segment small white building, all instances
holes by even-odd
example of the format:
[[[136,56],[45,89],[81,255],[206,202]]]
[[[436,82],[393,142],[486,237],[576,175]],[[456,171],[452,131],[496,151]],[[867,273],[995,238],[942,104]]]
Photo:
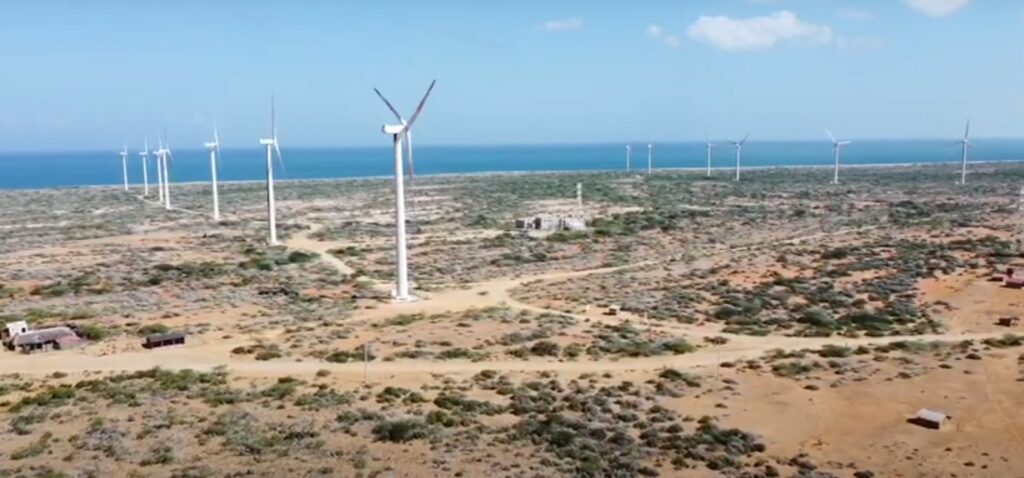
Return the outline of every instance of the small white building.
[[[949,416],[943,413],[922,408],[920,409],[912,420],[912,422],[920,426],[937,430],[941,429],[952,417]]]
[[[0,340],[6,343],[18,335],[23,334],[30,330],[26,321],[12,321],[4,324],[4,328],[0,330]]]

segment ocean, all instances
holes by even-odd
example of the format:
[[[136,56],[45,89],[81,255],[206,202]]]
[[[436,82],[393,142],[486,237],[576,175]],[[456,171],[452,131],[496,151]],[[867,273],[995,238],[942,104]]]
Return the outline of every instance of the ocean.
[[[625,170],[625,143],[613,144],[478,146],[417,146],[415,150],[415,171],[417,175],[502,172]],[[27,189],[122,184],[118,149],[107,152],[0,153],[0,189]],[[318,179],[386,176],[394,173],[391,147],[315,148],[286,148],[282,149],[286,169],[275,171],[277,179]],[[843,149],[841,161],[849,165],[880,165],[955,162],[960,161],[960,150],[953,141],[925,140],[857,141]],[[743,147],[742,160],[744,167],[832,165],[831,145],[828,141],[774,142],[750,140]],[[222,151],[218,177],[224,181],[257,180],[265,177],[265,158],[262,149],[226,149]],[[654,149],[654,168],[703,168],[706,160],[704,143],[656,143]],[[175,161],[170,165],[172,182],[209,181],[209,153],[205,150],[175,149]],[[978,139],[969,154],[971,161],[1005,161],[1024,160],[1024,139]],[[713,168],[732,168],[735,160],[733,147],[722,141],[713,151]],[[647,169],[647,148],[645,143],[632,143],[634,169]],[[129,162],[129,182],[142,184],[141,158],[132,150]],[[156,179],[152,156],[148,175],[152,184]]]

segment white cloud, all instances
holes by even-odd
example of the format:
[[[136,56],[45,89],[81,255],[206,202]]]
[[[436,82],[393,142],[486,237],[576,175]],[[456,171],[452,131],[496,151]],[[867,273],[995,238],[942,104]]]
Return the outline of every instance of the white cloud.
[[[939,17],[948,15],[968,5],[971,0],[904,0],[907,5],[916,10],[926,15],[934,17]]]
[[[571,17],[563,20],[549,20],[537,26],[537,29],[544,31],[553,32],[565,31],[583,29],[583,22],[580,18]]]
[[[663,28],[657,25],[651,25],[646,29],[648,36],[649,36],[664,43],[670,47],[675,48],[680,46],[681,42],[678,36],[666,33]]]
[[[783,41],[818,43],[830,43],[833,39],[833,31],[829,26],[802,22],[794,13],[787,11],[781,11],[768,16],[739,19],[723,16],[702,16],[688,27],[687,34],[692,40],[722,49],[733,51],[768,49]]]
[[[839,17],[848,20],[854,20],[859,21],[875,19],[875,15],[869,11],[856,8],[845,8],[839,11]]]

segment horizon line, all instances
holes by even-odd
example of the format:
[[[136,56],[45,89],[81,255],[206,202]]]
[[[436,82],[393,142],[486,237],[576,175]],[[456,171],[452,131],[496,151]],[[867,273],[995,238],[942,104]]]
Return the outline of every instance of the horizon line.
[[[691,140],[651,140],[576,142],[472,143],[418,143],[416,148],[476,148],[499,147],[568,147],[591,146],[620,146],[638,144],[686,145],[691,144],[703,145],[707,142],[703,139]],[[22,149],[0,150],[0,155],[64,153],[116,153],[121,151],[121,146],[109,149],[78,149],[74,148],[60,149]],[[946,142],[955,143],[959,138],[933,137],[878,138],[854,138],[848,139],[854,143],[873,142]],[[387,149],[392,147],[388,143],[378,145],[288,145],[287,149],[309,150],[324,149]],[[758,139],[752,135],[747,143],[830,143],[829,139]],[[1024,136],[975,136],[973,140],[1006,141],[1024,141]],[[248,150],[253,149],[258,150],[262,146],[254,145],[252,146],[226,146],[222,149]],[[202,145],[194,147],[180,147],[176,149],[187,151],[206,150]],[[716,144],[731,141],[727,138],[721,139],[711,138],[711,142]],[[138,153],[137,149],[129,148],[129,153]]]

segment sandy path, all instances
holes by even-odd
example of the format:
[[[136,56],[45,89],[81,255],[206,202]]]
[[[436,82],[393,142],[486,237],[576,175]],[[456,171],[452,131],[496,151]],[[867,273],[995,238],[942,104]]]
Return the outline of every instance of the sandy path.
[[[999,337],[1001,332],[974,334],[949,333],[932,335],[850,339],[845,337],[811,338],[771,336],[763,337],[730,335],[727,345],[699,349],[691,354],[594,361],[506,360],[471,362],[461,360],[445,361],[407,360],[371,363],[369,367],[374,375],[472,374],[487,369],[508,372],[549,371],[573,374],[596,372],[658,369],[664,367],[705,367],[728,361],[754,359],[773,349],[792,350],[820,347],[827,344],[852,346],[889,343],[902,340],[953,341]],[[0,360],[0,373],[50,374],[54,372],[81,373],[88,371],[120,371],[141,370],[157,367],[176,369],[190,368],[204,370],[223,365],[241,376],[276,376],[294,374],[311,374],[324,368],[345,379],[360,379],[365,371],[362,363],[334,364],[315,360],[303,361],[258,361],[229,354],[237,340],[150,351],[134,351],[113,355],[97,356],[75,351],[71,360],[67,351],[32,355],[5,354]],[[374,309],[358,310],[352,320],[379,320],[405,313],[439,313],[502,305],[543,313],[562,313],[518,301],[511,297],[510,290],[529,282],[561,280],[596,274],[603,274],[652,265],[654,260],[621,266],[577,271],[552,272],[538,275],[496,279],[457,289],[448,289],[424,295],[420,301],[382,304]],[[334,243],[313,240],[308,237],[324,226],[315,224],[310,229],[295,235],[284,243],[288,246],[320,253],[325,261],[344,273],[351,273],[351,267],[327,252]],[[657,324],[676,329],[692,339],[720,334],[718,325]],[[751,250],[822,237],[830,234],[820,233],[754,245],[734,247],[715,255]],[[623,317],[600,317],[565,314],[581,320],[623,322]],[[863,229],[839,230],[834,235],[859,231]]]
[[[354,271],[353,269],[328,251],[339,246],[332,242],[325,242],[312,239],[309,237],[323,228],[323,224],[311,224],[309,229],[305,230],[293,235],[283,243],[288,247],[295,249],[300,249],[317,252],[322,260],[334,267],[340,272],[345,275],[351,275]]]

